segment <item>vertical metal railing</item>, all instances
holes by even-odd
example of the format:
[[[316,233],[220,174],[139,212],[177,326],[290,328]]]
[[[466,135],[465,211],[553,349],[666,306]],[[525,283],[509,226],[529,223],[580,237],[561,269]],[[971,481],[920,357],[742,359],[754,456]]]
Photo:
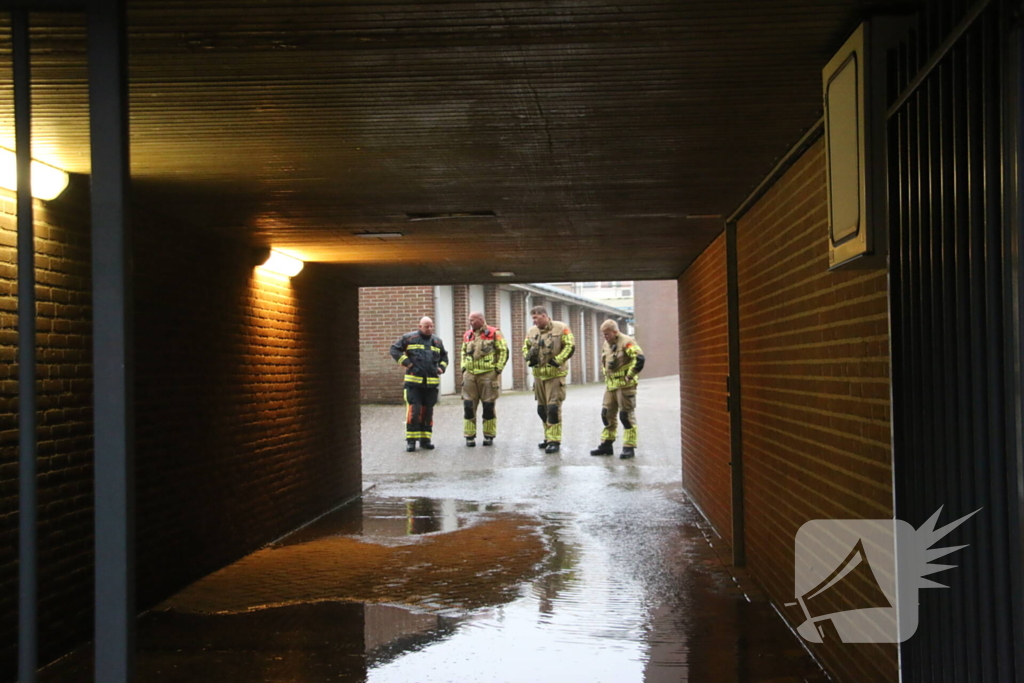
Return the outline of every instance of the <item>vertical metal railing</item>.
[[[1024,182],[1021,165],[1024,158],[1024,24],[1024,2],[1020,0],[1004,0],[1006,16],[1015,18],[1007,34],[1003,60],[1003,82],[1004,91],[1002,115],[1003,147],[1003,187],[1006,300],[1006,335],[1005,339],[1007,400],[1006,405],[1007,427],[1013,437],[1007,456],[1009,465],[1008,480],[1016,490],[1016,496],[1011,496],[1008,514],[1010,544],[1008,562],[1010,567],[1024,567],[1024,423],[1024,272],[1021,261],[1024,250]],[[1010,617],[1013,627],[1015,672],[1024,672],[1024,585],[1019,581],[1014,581],[1009,599],[1012,605]]]
[[[19,559],[18,674],[20,683],[34,683],[38,666],[38,555],[37,505],[36,356],[36,316],[33,209],[31,191],[31,117],[29,28],[27,10],[19,9],[11,12],[17,170],[17,219],[18,363],[19,495]]]
[[[934,578],[951,586],[950,591],[930,591],[920,601],[920,625],[915,635],[901,645],[901,671],[905,681],[1015,681],[1014,584],[1012,577],[1011,501],[1015,499],[1007,453],[1015,439],[1007,428],[1004,242],[1001,56],[1007,18],[1000,2],[978,2],[967,8],[955,0],[930,3],[918,27],[894,56],[891,73],[898,85],[888,122],[894,477],[896,515],[917,526],[942,506],[944,523],[981,508],[979,513],[939,545],[970,544],[949,562],[959,567]]]
[[[129,156],[125,0],[1,0],[5,9],[11,8],[18,177],[17,202],[19,369],[19,614],[18,674],[20,683],[37,681],[39,649],[36,449],[35,344],[36,333],[33,211],[30,188],[31,120],[28,11],[87,12],[92,177],[91,182],[95,468],[96,543],[95,646],[95,680],[105,683],[125,683],[134,677],[134,523],[133,354],[132,345],[129,206]]]
[[[135,650],[134,410],[133,397],[132,291],[130,269],[128,95],[125,0],[92,0],[89,5],[88,24],[89,85],[92,175],[91,182],[93,326],[93,367],[94,383],[96,583],[95,624],[96,680],[105,683],[126,683],[133,678]]]

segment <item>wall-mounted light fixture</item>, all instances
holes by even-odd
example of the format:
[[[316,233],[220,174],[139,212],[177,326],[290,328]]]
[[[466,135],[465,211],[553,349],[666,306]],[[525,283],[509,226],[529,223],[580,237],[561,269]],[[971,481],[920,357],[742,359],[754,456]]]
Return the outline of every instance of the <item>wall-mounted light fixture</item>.
[[[495,271],[490,274],[494,277],[504,277],[502,278],[514,277],[515,273],[510,271]]]
[[[30,165],[31,173],[31,192],[33,197],[47,201],[54,199],[64,191],[69,183],[69,176],[66,172],[37,160],[32,160]],[[0,148],[0,187],[15,192],[17,191],[17,160],[16,153],[8,149]]]
[[[257,267],[281,275],[292,277],[298,274],[304,268],[304,262],[300,259],[287,255],[272,249],[263,249]]]

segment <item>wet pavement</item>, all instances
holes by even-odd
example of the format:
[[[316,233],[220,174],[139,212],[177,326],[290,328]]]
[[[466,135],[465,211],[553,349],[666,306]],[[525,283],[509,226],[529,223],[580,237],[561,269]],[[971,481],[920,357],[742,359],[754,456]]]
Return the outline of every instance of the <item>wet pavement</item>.
[[[506,394],[499,402],[499,436],[493,448],[463,445],[461,402],[447,396],[435,412],[435,450],[405,453],[401,406],[365,406],[363,415],[364,481],[373,486],[359,500],[193,584],[144,616],[139,624],[138,680],[159,682],[242,681],[308,682],[555,681],[607,682],[730,681],[827,681],[763,597],[732,575],[719,556],[727,552],[680,488],[678,379],[666,378],[643,382],[639,396],[640,443],[636,460],[589,456],[600,431],[601,386],[571,387],[564,409],[563,452],[548,456],[535,447],[543,432],[530,394]],[[88,681],[86,652],[48,668],[42,681]]]

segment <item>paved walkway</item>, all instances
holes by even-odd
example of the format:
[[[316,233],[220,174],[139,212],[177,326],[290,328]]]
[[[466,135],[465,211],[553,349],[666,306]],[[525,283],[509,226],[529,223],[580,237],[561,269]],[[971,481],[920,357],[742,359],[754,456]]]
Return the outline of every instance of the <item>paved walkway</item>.
[[[464,446],[462,400],[458,395],[444,396],[435,408],[434,427],[435,450],[406,454],[404,436],[404,406],[364,405],[362,431],[364,481],[374,482],[376,475],[421,472],[448,472],[543,465],[580,466],[611,468],[627,465],[617,458],[591,457],[588,452],[599,444],[602,426],[600,413],[604,389],[602,385],[567,386],[567,397],[563,405],[563,440],[560,454],[546,455],[535,446],[543,440],[543,429],[532,392],[506,392],[497,403],[499,433],[494,446],[486,448],[481,445],[482,433],[478,433],[476,449]],[[674,468],[674,480],[679,480],[680,462],[678,377],[644,380],[639,387],[637,416],[639,431],[638,457],[631,466]],[[621,426],[615,453],[621,451]]]
[[[505,395],[499,403],[499,439],[493,448],[463,446],[461,401],[448,396],[435,414],[436,451],[405,453],[401,406],[366,406],[363,417],[364,480],[373,485],[361,499],[193,584],[147,614],[139,627],[138,680],[151,683],[368,681],[374,683],[611,683],[700,681],[822,682],[826,678],[759,594],[740,588],[721,561],[714,536],[680,488],[678,379],[644,380],[639,399],[640,443],[636,460],[589,456],[599,437],[601,386],[570,387],[565,405],[563,452],[547,456],[535,447],[542,434],[531,394]],[[91,681],[88,653],[63,659],[44,673],[43,682]]]

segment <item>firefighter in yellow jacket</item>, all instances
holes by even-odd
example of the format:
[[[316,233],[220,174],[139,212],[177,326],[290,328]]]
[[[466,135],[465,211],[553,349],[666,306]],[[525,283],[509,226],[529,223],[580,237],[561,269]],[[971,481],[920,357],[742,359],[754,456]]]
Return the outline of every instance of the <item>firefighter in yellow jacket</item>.
[[[522,350],[523,354],[532,370],[534,378],[534,389],[538,413],[544,425],[544,441],[537,445],[548,453],[559,453],[562,431],[560,407],[565,398],[565,378],[568,373],[568,362],[575,349],[573,333],[565,323],[551,320],[545,307],[537,306],[530,310],[534,325],[527,333]]]
[[[463,372],[462,396],[464,403],[464,433],[467,447],[474,447],[477,430],[476,414],[477,406],[482,402],[483,434],[483,446],[492,446],[497,430],[495,405],[500,393],[500,378],[509,356],[508,346],[500,330],[492,326],[488,326],[482,313],[476,310],[467,316],[470,329],[465,332],[461,348],[461,368]]]
[[[601,436],[601,444],[590,453],[595,456],[612,455],[619,419],[624,424],[623,449],[619,458],[626,459],[634,457],[637,443],[637,424],[635,414],[638,376],[645,364],[645,359],[641,348],[633,338],[620,332],[617,323],[609,318],[601,324],[600,329],[605,341],[602,346],[601,361],[606,383],[606,388],[601,415],[604,426]]]

